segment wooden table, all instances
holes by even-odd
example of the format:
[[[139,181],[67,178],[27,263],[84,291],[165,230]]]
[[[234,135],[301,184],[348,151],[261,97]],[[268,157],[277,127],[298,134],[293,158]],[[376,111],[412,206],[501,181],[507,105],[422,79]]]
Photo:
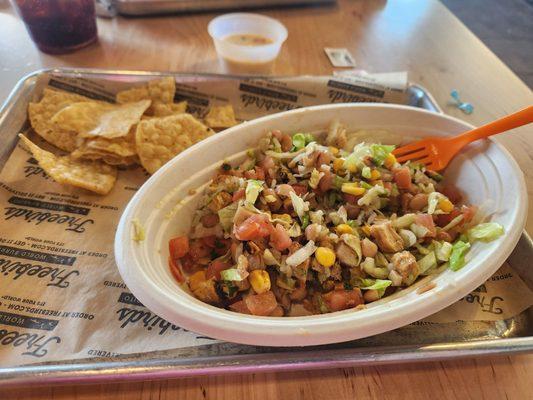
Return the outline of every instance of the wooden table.
[[[419,83],[429,89],[446,112],[475,124],[481,124],[531,104],[533,97],[527,86],[515,75],[441,4],[434,0],[383,0],[351,1],[339,0],[338,6],[287,9],[263,12],[281,20],[289,29],[289,37],[273,69],[273,74],[331,74],[332,68],[323,51],[323,47],[346,47],[352,52],[360,68],[376,72],[408,70],[411,81]],[[406,365],[374,366],[338,370],[211,377],[154,382],[30,389],[13,389],[2,393],[1,398],[66,399],[123,399],[175,398],[186,399],[318,399],[391,398],[396,397],[422,399],[448,397],[466,399],[531,398],[530,381],[533,364],[533,354],[512,357],[488,358]],[[30,40],[22,24],[14,15],[7,2],[0,0],[0,102],[4,99],[21,76],[37,69],[62,66],[140,70],[224,72],[205,29],[213,14],[137,19],[99,19],[99,43],[70,55],[52,56],[39,53]],[[523,128],[497,137],[514,156],[525,174],[531,199],[533,191],[533,136],[530,128]],[[455,88],[459,90],[463,99],[475,105],[475,112],[469,116],[447,105],[450,91]],[[533,235],[533,212],[527,220],[527,231]]]

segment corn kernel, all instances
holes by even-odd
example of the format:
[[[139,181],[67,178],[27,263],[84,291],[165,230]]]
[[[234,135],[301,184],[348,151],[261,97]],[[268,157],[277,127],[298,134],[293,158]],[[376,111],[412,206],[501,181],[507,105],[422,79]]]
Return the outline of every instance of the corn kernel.
[[[446,213],[450,213],[453,209],[454,208],[453,204],[450,200],[446,199],[440,199],[438,204],[440,209]]]
[[[325,267],[330,267],[334,264],[336,260],[336,256],[334,251],[333,250],[326,247],[318,247],[316,251],[315,252],[315,257],[319,264]]]
[[[263,270],[254,270],[250,272],[249,281],[253,289],[257,294],[261,294],[266,292],[270,290],[271,286],[270,276],[267,271]]]
[[[391,153],[387,155],[387,156],[385,159],[384,164],[386,168],[391,169],[397,161],[395,156]]]
[[[336,172],[342,170],[343,168],[344,163],[344,159],[340,158],[335,158],[333,162],[333,168]]]
[[[365,224],[362,228],[361,228],[363,232],[364,232],[366,236],[370,236],[370,226]]]
[[[347,168],[350,173],[356,173],[357,171],[357,167],[354,163],[350,163]]]
[[[381,173],[377,170],[373,169],[375,170],[371,170],[371,175],[370,179],[372,180],[376,180],[380,178],[381,177]]]
[[[191,290],[192,291],[194,291],[198,289],[202,283],[206,281],[206,272],[202,270],[196,272],[192,275],[189,277],[189,281],[188,283]]]
[[[347,224],[340,224],[336,227],[336,231],[338,235],[347,234],[353,234],[353,230],[352,227]]]
[[[341,187],[341,192],[357,196],[362,195],[366,190],[365,188],[359,187],[354,183],[343,183]]]
[[[339,149],[333,146],[329,146],[329,149],[331,153],[335,156],[339,153]]]

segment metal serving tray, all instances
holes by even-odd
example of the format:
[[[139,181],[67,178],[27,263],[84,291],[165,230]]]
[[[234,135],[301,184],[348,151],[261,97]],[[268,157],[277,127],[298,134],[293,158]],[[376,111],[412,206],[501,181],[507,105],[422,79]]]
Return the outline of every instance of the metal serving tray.
[[[299,6],[305,6],[325,4],[334,4],[337,0],[203,0],[201,1],[195,0],[113,0],[111,3],[119,14],[131,16],[142,16],[175,13],[202,12],[217,10],[219,11],[232,9],[237,10],[278,7]]]
[[[469,322],[442,324],[427,326],[414,324],[376,336],[339,344],[301,348],[278,348],[247,346],[229,343],[220,343],[197,347],[135,354],[108,359],[98,358],[0,368],[0,385],[5,386],[36,384],[68,384],[136,380],[163,379],[201,375],[327,368],[449,359],[453,358],[521,353],[533,351],[533,307],[508,320],[492,322]],[[26,116],[27,103],[33,96],[38,75],[49,71],[39,71],[21,80],[0,110],[0,169],[16,144],[16,133]],[[533,257],[533,243],[530,237],[524,232],[517,246],[507,261],[529,286],[533,288],[533,269],[530,261]],[[158,76],[162,73],[145,72],[53,69],[54,74],[74,75],[89,78],[122,79]],[[409,85],[409,104],[436,112],[442,112],[430,94],[421,86]],[[200,79],[214,79],[217,75],[175,74],[177,81],[194,77]],[[234,79],[239,77],[217,76],[221,79]]]

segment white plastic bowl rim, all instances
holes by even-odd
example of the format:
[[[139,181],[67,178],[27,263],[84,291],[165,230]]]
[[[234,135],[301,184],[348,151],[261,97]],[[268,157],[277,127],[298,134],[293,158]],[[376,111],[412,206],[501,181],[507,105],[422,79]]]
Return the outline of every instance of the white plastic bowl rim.
[[[267,130],[278,129],[293,133],[300,127],[306,131],[324,130],[332,119],[337,118],[351,128],[384,128],[400,135],[416,132],[419,136],[456,134],[473,127],[456,118],[406,106],[383,104],[334,104],[309,107],[267,116],[241,124],[209,138],[191,147],[167,163],[144,184],[130,201],[120,220],[115,237],[115,256],[120,273],[129,289],[146,306],[164,319],[189,330],[218,339],[246,344],[276,346],[303,346],[340,342],[369,336],[397,328],[423,318],[452,304],[480,285],[498,269],[514,248],[524,227],[527,210],[527,198],[523,174],[510,154],[501,146],[491,140],[470,145],[468,149],[451,163],[448,169],[462,184],[461,188],[468,198],[492,197],[491,219],[501,223],[505,229],[505,235],[493,242],[473,244],[468,264],[457,272],[447,270],[429,277],[407,289],[369,305],[366,309],[357,311],[349,310],[328,314],[300,317],[259,317],[235,313],[203,303],[185,292],[171,277],[166,260],[168,255],[168,239],[178,233],[172,231],[171,223],[176,223],[176,217],[167,222],[163,215],[164,207],[155,206],[159,201],[175,204],[183,197],[183,190],[200,186],[213,176],[205,173],[197,178],[191,171],[195,165],[212,172],[223,159],[251,147]],[[137,217],[146,230],[147,239],[140,243],[134,242],[132,222]],[[416,290],[431,283],[436,286],[424,292]],[[191,219],[190,210],[188,215],[184,210],[183,219]],[[168,189],[176,186],[179,181],[178,190]]]

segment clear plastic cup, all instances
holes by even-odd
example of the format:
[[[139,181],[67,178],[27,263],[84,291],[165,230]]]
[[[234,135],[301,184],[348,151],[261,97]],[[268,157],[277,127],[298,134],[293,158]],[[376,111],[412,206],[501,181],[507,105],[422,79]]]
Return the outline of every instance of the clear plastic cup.
[[[271,63],[278,55],[282,45],[288,35],[287,30],[283,24],[277,20],[263,15],[251,13],[232,13],[217,17],[210,21],[208,27],[208,31],[213,40],[218,55],[229,63],[239,65],[245,67],[247,66],[252,67]],[[230,37],[236,35],[253,35],[268,39],[271,43],[258,45],[246,45],[234,43],[227,40]]]

